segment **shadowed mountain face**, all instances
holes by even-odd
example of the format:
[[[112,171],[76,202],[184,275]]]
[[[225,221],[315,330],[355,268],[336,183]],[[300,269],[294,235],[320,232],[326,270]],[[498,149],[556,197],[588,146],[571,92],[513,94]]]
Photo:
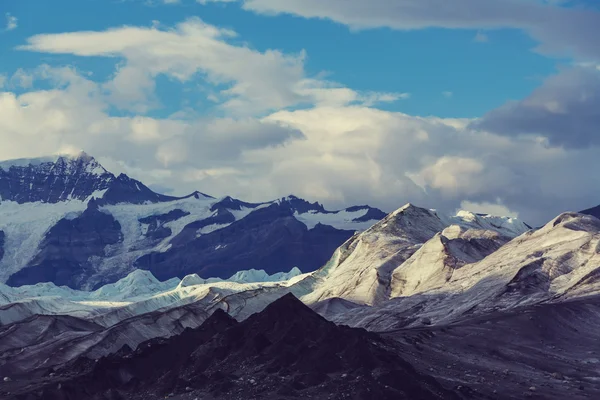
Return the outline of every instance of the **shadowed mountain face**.
[[[294,210],[287,207],[276,204],[258,209],[239,221],[235,221],[230,211],[219,211],[210,219],[197,222],[185,228],[172,242],[173,246],[167,252],[155,252],[140,258],[136,263],[137,268],[151,271],[157,278],[162,280],[175,276],[182,278],[188,274],[195,273],[202,277],[216,277],[227,278],[237,272],[242,265],[247,269],[263,269],[270,274],[297,267],[304,271],[312,271],[325,264],[335,249],[353,235],[354,231],[337,229],[319,223],[312,230],[294,217]],[[196,237],[195,232],[205,226],[220,223],[229,225],[219,230]]]
[[[600,398],[600,375],[598,370],[600,331],[600,296],[595,296],[559,304],[547,304],[523,307],[507,312],[498,312],[446,326],[417,329],[398,330],[384,335],[400,342],[403,356],[420,370],[427,371],[445,385],[461,385],[460,392],[468,394],[470,398],[503,399],[519,400],[524,399],[568,399],[579,400]]]
[[[25,382],[14,382],[4,387],[12,392],[8,399],[82,400],[89,399],[158,399],[170,394],[174,395],[187,394],[200,398],[252,398],[275,399],[299,398],[334,399],[352,398],[357,399],[458,399],[455,394],[442,388],[433,378],[419,373],[397,354],[397,347],[393,342],[363,330],[337,326],[316,314],[293,296],[286,295],[239,324],[223,311],[217,311],[198,328],[168,339],[157,339],[141,344],[136,351],[125,350],[97,361],[82,359],[41,380]]]
[[[34,282],[53,282],[59,286],[79,287],[90,276],[94,273],[92,265],[87,261],[94,256],[99,257],[103,256],[105,247],[116,244],[123,240],[120,224],[110,215],[99,210],[97,202],[93,200],[88,203],[88,207],[80,216],[73,219],[62,219],[52,227],[39,247],[39,252],[30,265],[10,277],[7,284],[15,286],[19,286]]]
[[[593,216],[600,219],[600,205],[597,206],[580,212],[583,214],[585,214]]]

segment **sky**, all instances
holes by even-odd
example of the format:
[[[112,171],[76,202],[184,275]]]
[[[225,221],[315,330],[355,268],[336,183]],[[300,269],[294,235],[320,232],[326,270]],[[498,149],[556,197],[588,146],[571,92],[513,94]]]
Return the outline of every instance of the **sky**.
[[[294,194],[333,209],[365,203],[390,212],[408,202],[449,212],[463,207],[472,211],[516,216],[534,225],[544,223],[561,212],[582,210],[600,203],[600,39],[600,5],[593,1],[537,0],[216,0],[0,0],[0,160],[86,150],[114,173],[126,173],[163,193],[183,195],[196,190],[218,197],[229,195],[249,201],[263,201]]]

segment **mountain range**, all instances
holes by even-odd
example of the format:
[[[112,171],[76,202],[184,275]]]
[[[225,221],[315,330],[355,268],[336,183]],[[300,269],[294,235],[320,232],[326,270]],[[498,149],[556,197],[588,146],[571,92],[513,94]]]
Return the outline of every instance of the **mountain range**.
[[[0,281],[15,286],[49,282],[77,289],[91,290],[117,281],[136,269],[149,270],[161,281],[194,273],[204,278],[218,277],[226,278],[241,270],[258,269],[273,273],[288,271],[295,266],[306,272],[313,271],[325,263],[335,249],[358,231],[366,229],[386,215],[380,210],[367,206],[357,206],[338,211],[328,211],[322,205],[291,196],[264,203],[248,203],[228,197],[217,199],[199,192],[182,197],[165,196],[154,192],[142,183],[123,174],[116,176],[106,170],[92,157],[83,152],[73,156],[7,161],[0,163]]]
[[[184,198],[113,204],[100,195],[51,202],[7,200],[0,204],[6,207],[4,253],[15,260],[14,232],[38,232],[41,218],[46,227],[35,247],[24,267],[8,276],[7,283],[34,276],[32,283],[18,286],[0,284],[0,377],[0,396],[15,399],[149,399],[157,398],[368,399],[453,399],[587,399],[600,397],[600,278],[600,221],[592,211],[563,213],[536,230],[517,219],[460,211],[454,216],[408,204],[387,215],[365,205],[331,213],[318,204],[291,197],[257,205],[228,198],[219,200],[197,193]],[[326,243],[331,252],[307,267],[300,263],[310,252],[297,251]],[[19,218],[19,206],[49,210],[59,219],[31,212]],[[236,249],[225,258],[210,258],[219,246]],[[79,272],[70,285],[59,286]],[[318,232],[322,236],[314,242],[309,239]],[[103,250],[91,250],[96,242]],[[34,271],[53,271],[49,276]],[[159,239],[148,238],[156,231]]]

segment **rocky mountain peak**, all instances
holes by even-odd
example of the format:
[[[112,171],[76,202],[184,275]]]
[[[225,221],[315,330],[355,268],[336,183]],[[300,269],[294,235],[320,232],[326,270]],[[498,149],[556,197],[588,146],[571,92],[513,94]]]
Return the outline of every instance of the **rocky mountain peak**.
[[[12,160],[0,162],[0,195],[3,200],[14,201],[20,203],[38,202],[53,203],[70,200],[86,200],[91,196],[100,197],[100,193],[108,188],[115,177],[105,169],[92,157],[84,152],[71,155],[58,155],[51,157]]]
[[[157,194],[140,182],[122,173],[116,176],[108,171],[93,157],[83,151],[71,154],[60,154],[50,157],[10,160],[0,162],[0,199],[6,201],[13,201],[21,204],[37,202],[48,203],[56,203],[72,200],[87,201],[94,197],[100,204],[107,204],[126,203],[139,204],[147,202],[153,203],[172,200],[178,198]]]

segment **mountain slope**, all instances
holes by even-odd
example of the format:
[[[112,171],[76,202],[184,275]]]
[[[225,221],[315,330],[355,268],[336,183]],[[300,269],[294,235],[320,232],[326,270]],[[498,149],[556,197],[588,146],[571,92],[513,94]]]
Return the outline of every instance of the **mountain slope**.
[[[370,309],[355,309],[332,319],[354,326],[361,326],[376,330],[387,330],[410,326],[418,326],[424,323],[438,325],[451,323],[502,310],[511,310],[543,303],[559,303],[599,294],[600,258],[600,220],[583,214],[565,213],[552,220],[541,229],[528,232],[514,239],[479,261],[465,265],[453,271],[451,278],[431,289],[406,297],[400,297]]]
[[[312,276],[316,279],[314,291],[302,299],[310,304],[328,299],[339,297],[356,303],[372,305],[389,300],[393,272],[412,256],[426,242],[449,226],[454,225],[468,229],[487,229],[497,234],[511,238],[530,229],[527,225],[515,219],[478,215],[462,211],[455,216],[445,216],[433,211],[409,204],[392,213],[369,229],[351,239],[336,251],[327,265]]]
[[[416,372],[412,366],[400,358],[393,343],[366,331],[337,326],[319,316],[290,294],[274,302],[263,311],[238,324],[222,311],[217,311],[200,327],[166,340],[154,340],[141,345],[136,351],[108,357],[97,362],[82,360],[79,364],[57,371],[57,376],[37,382],[23,383],[8,386],[10,399],[72,399],[83,400],[104,394],[123,399],[148,399],[161,398],[170,393],[185,393],[204,398],[231,398],[237,396],[279,399],[291,398],[340,399],[350,395],[357,399],[453,399],[458,397],[427,376]],[[70,371],[83,371],[74,377]]]
[[[393,271],[391,283],[391,297],[407,296],[441,287],[451,280],[455,272],[466,265],[479,261],[496,251],[511,239],[496,232],[484,230],[465,229],[457,225],[452,225],[436,235],[416,251],[412,256]]]

